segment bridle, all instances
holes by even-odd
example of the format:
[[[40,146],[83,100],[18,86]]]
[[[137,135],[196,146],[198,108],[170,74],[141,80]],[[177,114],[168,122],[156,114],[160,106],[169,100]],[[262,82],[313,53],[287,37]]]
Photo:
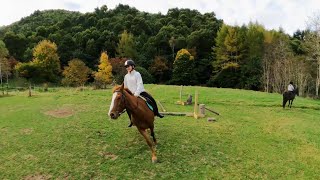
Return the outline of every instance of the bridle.
[[[125,106],[125,109],[121,112],[119,112],[119,116],[122,114],[128,109],[131,111],[137,109],[139,104],[138,105],[138,101],[137,99],[137,103],[135,107],[136,108],[134,108],[130,110],[128,107],[128,102],[127,104],[125,93],[124,95],[123,91],[119,90],[115,90],[117,91],[113,91],[121,94],[121,102],[124,102]]]

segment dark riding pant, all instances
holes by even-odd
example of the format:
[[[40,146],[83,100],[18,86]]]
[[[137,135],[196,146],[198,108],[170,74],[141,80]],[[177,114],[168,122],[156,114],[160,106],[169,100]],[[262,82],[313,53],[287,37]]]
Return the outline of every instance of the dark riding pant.
[[[159,114],[157,104],[153,97],[149,94],[146,92],[142,92],[139,94],[143,97],[147,98],[148,99],[152,102],[151,105],[152,105],[154,114],[157,115]]]

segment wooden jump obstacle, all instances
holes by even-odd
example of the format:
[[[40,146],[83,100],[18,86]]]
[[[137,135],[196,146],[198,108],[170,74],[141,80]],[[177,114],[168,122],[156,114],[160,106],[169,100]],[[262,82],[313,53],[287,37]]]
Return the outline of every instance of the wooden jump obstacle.
[[[210,109],[205,107],[205,104],[199,104],[198,102],[198,98],[199,96],[198,91],[195,91],[194,112],[167,112],[164,108],[160,101],[158,101],[158,103],[162,109],[164,111],[160,113],[166,115],[178,116],[182,116],[195,117],[193,118],[197,119],[205,117],[205,110],[207,110],[216,114],[219,115],[219,113]],[[181,101],[182,87],[181,85],[180,92],[180,102],[179,100],[180,104],[185,105],[181,103]]]
[[[188,100],[187,101],[183,101],[182,99],[183,89],[183,85],[180,86],[179,100],[175,103],[178,105],[192,105],[192,97],[190,94]]]

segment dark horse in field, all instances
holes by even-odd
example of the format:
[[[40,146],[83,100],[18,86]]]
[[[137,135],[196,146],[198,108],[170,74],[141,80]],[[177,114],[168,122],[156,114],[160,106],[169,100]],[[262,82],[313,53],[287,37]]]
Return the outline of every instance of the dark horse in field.
[[[293,101],[294,100],[296,95],[299,96],[299,92],[298,88],[295,88],[294,91],[290,92],[287,92],[289,91],[283,93],[283,107],[284,109],[287,102],[288,101],[289,101],[288,103],[288,107],[290,107],[291,108]]]
[[[117,86],[113,88],[113,94],[110,109],[108,114],[112,119],[116,119],[123,113],[125,109],[131,112],[131,120],[133,124],[134,124],[145,139],[151,150],[152,156],[152,161],[154,164],[157,160],[155,148],[156,143],[157,143],[154,132],[154,112],[148,108],[146,102],[142,99],[134,96],[131,91],[124,87],[123,83],[121,86]],[[151,141],[149,136],[146,130],[150,128],[151,134],[153,138],[153,142]]]

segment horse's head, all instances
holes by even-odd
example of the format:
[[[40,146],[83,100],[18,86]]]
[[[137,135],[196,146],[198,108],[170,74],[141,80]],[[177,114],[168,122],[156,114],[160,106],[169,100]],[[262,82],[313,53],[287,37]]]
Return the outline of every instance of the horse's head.
[[[108,115],[113,119],[117,119],[121,114],[124,111],[125,107],[125,100],[124,89],[124,85],[122,84],[121,86],[117,86],[113,88],[113,93],[110,107]]]

